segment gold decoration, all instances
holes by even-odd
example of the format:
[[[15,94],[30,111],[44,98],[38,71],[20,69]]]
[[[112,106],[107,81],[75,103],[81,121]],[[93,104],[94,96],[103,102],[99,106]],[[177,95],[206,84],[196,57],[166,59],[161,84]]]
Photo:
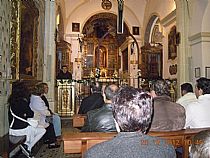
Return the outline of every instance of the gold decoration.
[[[112,7],[112,2],[111,4],[110,0],[102,0],[102,4],[101,5],[104,10],[110,10]]]
[[[10,26],[11,33],[10,42],[11,48],[10,52],[11,56],[10,59],[11,67],[12,79],[19,79],[19,62],[20,44],[20,1],[18,0],[11,0],[11,21]]]

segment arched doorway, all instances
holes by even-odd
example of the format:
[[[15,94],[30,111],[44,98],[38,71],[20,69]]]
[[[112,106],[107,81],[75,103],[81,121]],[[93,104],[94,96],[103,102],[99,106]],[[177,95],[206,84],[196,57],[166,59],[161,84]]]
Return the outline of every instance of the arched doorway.
[[[163,50],[162,45],[162,38],[163,36],[161,31],[160,20],[158,16],[154,15],[153,15],[148,22],[145,33],[144,38],[144,45],[145,46],[141,47],[141,62],[140,66],[142,75],[143,78],[150,79],[155,79],[162,78],[163,59],[162,50]]]

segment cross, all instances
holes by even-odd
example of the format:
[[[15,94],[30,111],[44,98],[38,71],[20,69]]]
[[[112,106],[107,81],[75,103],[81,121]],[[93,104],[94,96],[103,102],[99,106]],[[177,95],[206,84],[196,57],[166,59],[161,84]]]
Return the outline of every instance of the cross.
[[[121,34],[123,33],[123,14],[124,0],[117,0],[118,2],[118,15],[117,28],[117,32]]]

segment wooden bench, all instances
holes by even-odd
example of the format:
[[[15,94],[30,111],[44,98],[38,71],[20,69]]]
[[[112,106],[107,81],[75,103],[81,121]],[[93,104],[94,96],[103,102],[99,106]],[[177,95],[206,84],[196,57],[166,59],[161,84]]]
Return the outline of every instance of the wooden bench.
[[[14,136],[7,134],[2,137],[0,137],[0,156],[4,157],[2,158],[6,158],[10,157],[10,153],[17,147],[21,144],[25,142],[26,140],[26,136]]]
[[[86,115],[79,114],[75,114],[73,117],[73,127],[75,128],[79,128],[83,127],[84,123],[85,123]]]
[[[88,149],[94,145],[111,139],[118,134],[114,132],[110,133],[90,132],[76,132],[78,133],[72,132],[64,132],[62,138],[64,142],[64,153],[71,153],[71,154],[75,153],[79,153],[83,155]],[[165,132],[149,132],[148,135],[153,136],[154,136],[166,139],[166,142],[172,144],[175,148],[179,147],[183,147],[183,158],[188,158],[189,154],[189,145],[192,144],[192,137],[199,132],[205,130],[210,130],[210,128],[202,128],[198,129],[189,129],[177,131]]]

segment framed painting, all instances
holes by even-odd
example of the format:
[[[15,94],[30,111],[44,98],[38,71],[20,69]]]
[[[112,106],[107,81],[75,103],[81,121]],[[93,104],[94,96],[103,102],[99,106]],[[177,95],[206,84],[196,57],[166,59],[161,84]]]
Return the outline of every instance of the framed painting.
[[[210,67],[205,67],[205,77],[209,79],[210,79]]]
[[[168,35],[168,59],[170,59],[174,60],[177,56],[177,43],[178,41],[176,39],[177,34],[176,31],[176,26],[173,26],[171,29],[169,34]]]
[[[72,32],[80,32],[80,23],[72,23]]]
[[[200,67],[196,67],[198,68],[195,68],[195,78],[199,78],[201,74],[200,73]]]
[[[132,29],[133,35],[139,35],[139,27],[135,26],[133,26]]]

